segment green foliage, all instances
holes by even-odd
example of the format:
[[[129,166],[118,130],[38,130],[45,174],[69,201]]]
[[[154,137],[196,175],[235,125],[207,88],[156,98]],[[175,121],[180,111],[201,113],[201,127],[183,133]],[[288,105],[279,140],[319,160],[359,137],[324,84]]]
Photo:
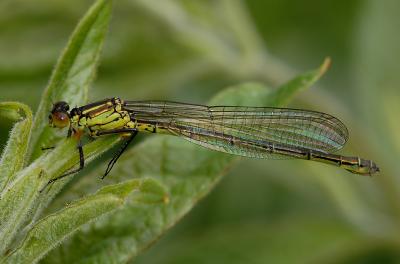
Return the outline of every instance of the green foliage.
[[[41,152],[40,148],[45,144],[50,144],[51,135],[53,132],[46,124],[48,113],[48,109],[51,109],[52,103],[63,100],[68,102],[71,106],[80,105],[87,101],[87,97],[89,85],[94,76],[101,49],[110,18],[111,8],[111,0],[105,0],[96,2],[77,26],[57,64],[50,79],[49,83],[42,96],[42,100],[36,113],[31,136],[31,147],[30,151],[33,152],[33,158],[36,158]]]
[[[197,201],[210,191],[225,173],[235,159],[231,156],[202,149],[173,138],[156,138],[141,144],[121,159],[117,177],[112,180],[124,183],[118,183],[104,187],[93,195],[87,196],[39,220],[36,219],[67,181],[61,179],[42,193],[38,192],[48,179],[56,177],[78,162],[74,139],[63,139],[55,149],[41,156],[24,169],[24,161],[29,143],[34,153],[44,143],[50,142],[51,135],[46,130],[46,111],[51,108],[51,101],[64,100],[77,104],[85,102],[88,87],[94,73],[110,15],[111,1],[101,0],[95,3],[78,25],[56,67],[49,84],[45,91],[31,131],[32,115],[28,107],[17,103],[2,103],[1,108],[8,116],[19,115],[18,111],[23,111],[24,119],[16,124],[11,134],[10,142],[3,155],[2,168],[6,177],[0,203],[1,220],[2,252],[8,251],[5,261],[12,263],[27,263],[36,262],[68,237],[78,232],[64,247],[63,252],[71,252],[66,255],[66,260],[76,262],[84,255],[87,261],[94,261],[100,259],[105,262],[104,256],[107,250],[117,244],[125,245],[134,242],[130,247],[117,247],[109,261],[116,259],[125,260],[131,259],[153,242],[193,207]],[[309,87],[320,74],[318,70],[310,77],[300,77],[302,81],[293,81],[272,93],[261,85],[249,84],[231,88],[212,99],[213,104],[233,103],[237,105],[253,105],[268,102],[274,105],[281,105],[299,89]],[[85,156],[92,159],[115,143],[117,138],[111,137],[91,142],[85,146]],[[80,227],[120,207],[114,214],[107,215],[102,221],[101,238],[97,233],[98,225],[82,231]],[[155,182],[145,180],[146,176],[158,180],[171,196],[169,204],[165,205],[169,199],[162,187]],[[18,157],[18,162],[10,166],[9,156]],[[159,205],[138,207],[138,204],[149,204],[150,200]],[[19,234],[25,223],[29,223],[25,234]],[[133,194],[127,199],[128,194],[139,191],[139,196]],[[16,249],[10,249],[12,241]],[[144,179],[129,180],[133,177]],[[142,228],[143,223],[147,223],[146,228]],[[121,232],[122,236],[112,234]],[[23,141],[15,143],[17,138]],[[82,243],[88,244],[82,248]]]
[[[16,174],[25,164],[25,160],[29,137],[30,135],[32,120],[32,112],[26,105],[14,102],[0,102],[0,115],[11,118],[16,122],[11,132],[7,145],[3,151],[0,162],[0,191],[2,191],[7,184],[13,180]]]
[[[119,208],[126,202],[128,195],[134,192],[139,192],[141,195],[130,198],[130,202],[147,203],[147,198],[140,196],[147,195],[159,196],[156,200],[152,200],[152,202],[161,202],[165,200],[166,194],[162,187],[156,181],[149,179],[136,179],[113,185],[104,187],[94,194],[73,202],[57,212],[47,216],[39,221],[27,232],[26,237],[20,246],[4,260],[8,263],[29,263],[36,262],[52,249],[57,246],[67,237],[74,233],[83,225],[91,222],[102,216]]]
[[[5,138],[5,120],[15,121],[1,156],[0,175],[0,262],[7,263],[111,263],[129,262],[148,263],[287,263],[296,262],[311,263],[397,262],[399,245],[398,236],[400,214],[397,172],[398,142],[398,64],[394,55],[398,46],[396,1],[379,4],[372,2],[337,4],[332,9],[347,10],[328,24],[306,23],[310,13],[321,4],[315,0],[300,6],[288,1],[276,3],[253,0],[246,2],[251,10],[240,0],[197,1],[168,0],[156,2],[137,0],[114,3],[113,20],[96,88],[88,92],[96,70],[111,14],[111,0],[97,0],[80,21],[58,61],[34,117],[27,105],[15,102],[0,102],[1,139]],[[77,105],[108,96],[119,96],[132,100],[141,98],[203,101],[215,94],[207,104],[270,106],[286,106],[300,90],[295,104],[328,112],[343,118],[350,129],[350,146],[345,151],[376,159],[384,172],[376,178],[360,178],[326,166],[297,161],[251,161],[207,150],[177,138],[158,135],[140,142],[124,154],[109,177],[102,181],[98,180],[104,169],[100,155],[119,142],[118,137],[105,137],[86,144],[84,149],[89,165],[78,178],[66,177],[38,193],[48,180],[77,165],[78,159],[75,141],[47,126],[47,116],[52,103],[61,100]],[[37,105],[37,87],[43,85],[57,53],[75,20],[88,5],[83,1],[42,1],[33,3],[22,0],[0,2],[1,41],[0,47],[0,87],[2,96],[19,99],[30,105]],[[335,60],[327,87],[340,87],[343,97],[340,101],[322,89],[307,90],[327,70],[329,59],[316,69],[293,78],[295,70],[285,62],[306,61],[301,67],[308,67],[327,54],[327,50]],[[354,44],[350,59],[343,61],[345,42]],[[27,48],[25,52],[10,53],[7,45]],[[360,21],[352,24],[358,34],[348,33],[355,12]],[[252,19],[268,26],[261,29],[262,37],[255,28]],[[282,38],[293,22],[297,29],[287,38]],[[316,9],[320,20],[332,16]],[[294,14],[302,10],[308,15],[298,20]],[[55,145],[56,149],[45,151],[40,148]],[[352,70],[351,77],[344,75],[345,70]],[[265,49],[263,36],[270,50]],[[284,61],[272,54],[281,54]]]

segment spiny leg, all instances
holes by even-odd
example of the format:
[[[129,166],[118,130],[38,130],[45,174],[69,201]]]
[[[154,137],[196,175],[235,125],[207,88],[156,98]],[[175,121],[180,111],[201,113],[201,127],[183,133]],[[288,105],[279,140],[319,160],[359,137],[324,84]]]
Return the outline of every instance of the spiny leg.
[[[119,130],[107,131],[106,130],[107,134],[129,132],[131,133],[130,137],[124,142],[119,150],[110,161],[107,166],[107,168],[102,178],[103,179],[108,175],[119,158],[129,145],[137,134],[139,132],[135,129],[117,129]],[[101,134],[106,134],[104,133],[103,133]]]
[[[127,133],[131,133],[131,135],[126,142],[125,141],[122,147],[109,163],[105,174],[102,178],[103,179],[109,173],[116,162],[121,155],[126,149],[127,147],[133,139],[137,134],[138,133],[137,129],[131,128],[126,128],[122,129],[118,129],[105,131],[100,131],[97,136],[114,134]],[[49,181],[40,191],[41,192],[49,185],[60,179],[78,172],[83,169],[84,165],[84,155],[83,150],[82,143],[79,139],[78,147],[80,158],[80,167],[77,169],[68,172],[60,176],[50,180]]]
[[[78,172],[84,168],[84,155],[83,150],[82,143],[80,140],[77,147],[79,152],[80,164],[79,168],[70,171],[55,178],[49,180],[47,183],[39,192],[42,192],[47,186],[56,181],[73,174]]]

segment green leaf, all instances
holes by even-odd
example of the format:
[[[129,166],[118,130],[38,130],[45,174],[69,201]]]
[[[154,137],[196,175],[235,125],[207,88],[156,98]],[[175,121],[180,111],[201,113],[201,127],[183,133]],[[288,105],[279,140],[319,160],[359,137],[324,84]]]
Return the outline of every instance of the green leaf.
[[[265,103],[268,99],[271,93],[272,89],[267,88],[261,83],[250,82],[234,86],[228,88],[219,93],[212,98],[209,103],[211,105],[236,105],[257,106],[261,106],[266,105]]]
[[[17,121],[10,133],[9,139],[0,159],[0,193],[2,192],[6,185],[14,179],[16,174],[25,164],[26,160],[25,160],[32,123],[32,113],[29,107],[23,104],[16,102],[0,102],[0,115],[4,115]]]
[[[76,152],[76,143],[74,139],[64,139],[58,146],[47,155],[43,155],[27,167],[18,173],[15,177],[16,180],[1,193],[0,206],[0,237],[4,237],[0,245],[2,250],[7,248],[14,237],[21,229],[22,225],[34,216],[33,214],[39,215],[43,208],[45,208],[54,197],[60,190],[72,177],[67,177],[54,183],[53,185],[49,186],[42,193],[38,192],[47,184],[48,180],[61,174],[78,163],[79,158]],[[105,149],[117,141],[116,137],[110,137],[97,140],[86,145],[84,149],[85,156],[89,162],[106,150]],[[66,157],[66,153],[74,153]]]
[[[44,92],[34,121],[30,145],[30,152],[33,156],[32,159],[37,158],[41,153],[40,149],[43,145],[48,146],[51,142],[54,136],[54,129],[47,127],[47,117],[53,103],[60,101],[66,101],[73,107],[81,105],[87,101],[88,90],[91,82],[94,78],[101,50],[110,19],[112,0],[98,0],[90,9],[82,19],[71,36],[65,49],[58,61],[48,85]]]
[[[211,105],[238,105],[279,107],[286,106],[293,98],[297,92],[310,88],[314,83],[320,79],[330,66],[330,59],[327,57],[319,68],[308,72],[298,76],[274,90],[266,89],[266,87],[259,83],[246,83],[226,89],[222,92],[216,95],[210,102]]]
[[[44,218],[35,224],[28,233],[21,246],[9,255],[5,260],[8,263],[35,263],[51,250],[85,224],[92,222],[102,216],[121,207],[127,199],[128,195],[134,192],[143,193],[146,195],[158,196],[158,201],[162,202],[166,196],[165,190],[155,180],[149,179],[136,179],[114,185],[105,187],[101,189],[95,194],[74,202],[61,210]],[[143,203],[139,198],[137,203]],[[134,197],[141,197],[137,195]]]
[[[79,155],[76,148],[77,142],[73,139],[65,139],[58,143],[56,148],[46,155],[42,156],[33,163],[25,170],[28,175],[29,173],[29,169],[38,167],[42,168],[45,173],[43,178],[40,179],[41,185],[40,191],[45,186],[49,180],[61,175],[66,171],[77,168],[79,163]],[[85,145],[83,148],[85,159],[85,164],[89,164],[90,162],[98,157],[108,149],[119,141],[119,137],[112,136],[105,138],[100,138],[97,140]],[[41,195],[36,203],[35,218],[39,217],[45,207],[46,208],[56,195],[64,186],[67,183],[71,180],[73,175],[68,176],[57,181],[51,185],[46,187],[44,190],[45,195]]]
[[[10,247],[10,243],[18,244],[20,238],[23,234],[22,227],[27,224],[31,226],[55,195],[71,177],[67,178],[56,183],[41,194],[38,192],[50,178],[55,178],[77,164],[78,158],[76,147],[77,142],[72,139],[63,139],[54,150],[45,152],[39,150],[42,145],[47,146],[55,134],[54,129],[47,128],[47,115],[52,102],[60,100],[70,101],[71,105],[85,103],[89,84],[93,78],[109,21],[111,10],[111,0],[98,0],[87,13],[76,28],[56,66],[49,84],[44,93],[34,120],[27,153],[33,153],[34,162],[22,170],[6,177],[16,179],[1,192],[0,207],[0,236],[2,240],[0,247],[1,253]],[[88,162],[106,150],[119,140],[115,137],[108,137],[86,145],[84,151]],[[26,129],[19,139],[26,145],[19,145],[21,154],[27,159],[25,154],[30,130]],[[17,156],[18,160],[15,166],[22,168],[23,160]],[[13,104],[13,108],[24,106]],[[31,127],[28,123],[24,128]],[[3,156],[7,160],[9,156]],[[9,146],[15,143],[10,142]]]
[[[29,169],[29,174],[22,177],[18,175],[16,180],[1,193],[0,206],[0,235],[2,242],[0,245],[0,253],[3,254],[14,238],[22,225],[30,213],[35,201],[39,194],[38,189],[40,181],[37,180],[44,174],[40,167]]]
[[[237,157],[205,149],[178,138],[161,135],[140,144],[123,155],[107,181],[117,182],[131,177],[149,177],[157,179],[165,186],[170,194],[170,201],[167,206],[141,207],[127,202],[124,208],[107,217],[101,224],[89,230],[85,230],[80,234],[73,237],[69,243],[65,244],[61,248],[50,255],[47,261],[52,263],[61,257],[65,256],[64,262],[76,262],[81,260],[78,256],[85,255],[85,263],[96,262],[109,252],[113,252],[114,256],[109,258],[105,262],[117,261],[124,262],[133,258],[152,243],[185,215],[202,198],[207,194],[238,159]],[[284,91],[272,92],[264,86],[254,83],[248,83],[227,89],[211,100],[211,104],[261,105],[265,102],[271,102],[270,96],[274,96],[275,99],[272,103],[276,105],[282,104],[282,96],[275,95]],[[301,88],[308,87],[310,82],[290,81],[291,85],[283,85],[285,95],[290,97]],[[97,182],[87,181],[88,177],[72,188],[72,193],[80,193]],[[101,175],[102,170],[94,170],[93,175]],[[305,77],[299,77],[307,80],[312,79],[310,74],[306,74]],[[315,74],[319,76],[320,72],[316,70]],[[67,198],[60,197],[61,202]]]
[[[57,133],[56,129],[48,127],[47,122],[47,115],[51,108],[51,103],[60,100],[65,100],[69,102],[70,106],[81,105],[86,102],[89,85],[94,76],[110,19],[112,6],[112,0],[97,0],[87,12],[75,29],[62,55],[59,60],[51,78],[50,82],[43,95],[35,121],[34,125],[38,126],[32,136],[32,140],[31,145],[36,153],[32,156],[43,154],[42,146],[51,146],[56,143],[52,140]],[[64,144],[70,144],[71,148],[65,149],[62,154],[55,152],[49,152],[53,157],[36,162],[46,168],[50,168],[53,159],[57,160],[62,156],[74,157],[71,159],[64,159],[57,163],[64,163],[50,172],[46,171],[47,180],[51,179],[60,175],[78,163],[77,157],[76,142],[72,141]],[[105,151],[120,140],[115,137],[111,137],[98,140],[87,145],[84,151],[93,158],[84,160],[87,165],[92,159]],[[72,178],[68,177],[67,181],[61,181],[55,184],[56,188],[52,188],[47,196],[41,197],[36,210],[35,218],[39,217],[40,214],[64,184]],[[62,150],[65,146],[59,148]],[[62,137],[66,137],[65,133]],[[36,136],[38,141],[35,141]]]
[[[323,74],[327,71],[331,63],[330,58],[326,58],[322,64],[318,69],[308,72],[296,77],[290,81],[283,85],[272,93],[268,100],[267,105],[272,106],[286,106],[292,99],[295,94],[300,91],[306,89],[310,88],[314,83],[320,79]]]

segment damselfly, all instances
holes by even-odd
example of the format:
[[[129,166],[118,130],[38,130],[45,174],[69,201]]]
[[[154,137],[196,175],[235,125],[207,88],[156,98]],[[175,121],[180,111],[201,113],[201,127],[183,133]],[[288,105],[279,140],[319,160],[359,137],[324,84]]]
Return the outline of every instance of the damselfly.
[[[364,175],[372,175],[380,170],[373,161],[360,158],[343,156],[331,153],[342,148],[348,139],[348,131],[344,124],[336,118],[328,114],[314,111],[284,108],[265,107],[208,106],[162,101],[124,101],[118,98],[111,98],[69,110],[69,105],[65,102],[59,102],[54,105],[48,120],[52,126],[59,128],[69,127],[68,136],[74,135],[79,141],[78,148],[80,159],[80,167],[51,180],[48,184],[80,170],[84,167],[84,157],[82,148],[81,137],[85,133],[93,138],[113,134],[120,134],[124,136],[125,140],[120,149],[111,160],[108,165],[103,178],[109,173],[118,159],[138,132],[162,133],[179,136],[189,141],[210,149],[232,154],[254,158],[284,158],[290,157],[321,162],[341,167],[353,173]]]

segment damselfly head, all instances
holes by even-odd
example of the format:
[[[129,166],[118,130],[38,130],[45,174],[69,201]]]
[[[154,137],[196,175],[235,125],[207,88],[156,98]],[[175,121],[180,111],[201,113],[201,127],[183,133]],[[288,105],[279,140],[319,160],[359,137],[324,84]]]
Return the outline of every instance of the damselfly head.
[[[53,103],[53,107],[49,116],[49,122],[50,126],[59,128],[63,128],[69,125],[70,120],[69,113],[68,114],[69,107],[68,103],[64,102],[65,101],[61,101],[54,104]]]

